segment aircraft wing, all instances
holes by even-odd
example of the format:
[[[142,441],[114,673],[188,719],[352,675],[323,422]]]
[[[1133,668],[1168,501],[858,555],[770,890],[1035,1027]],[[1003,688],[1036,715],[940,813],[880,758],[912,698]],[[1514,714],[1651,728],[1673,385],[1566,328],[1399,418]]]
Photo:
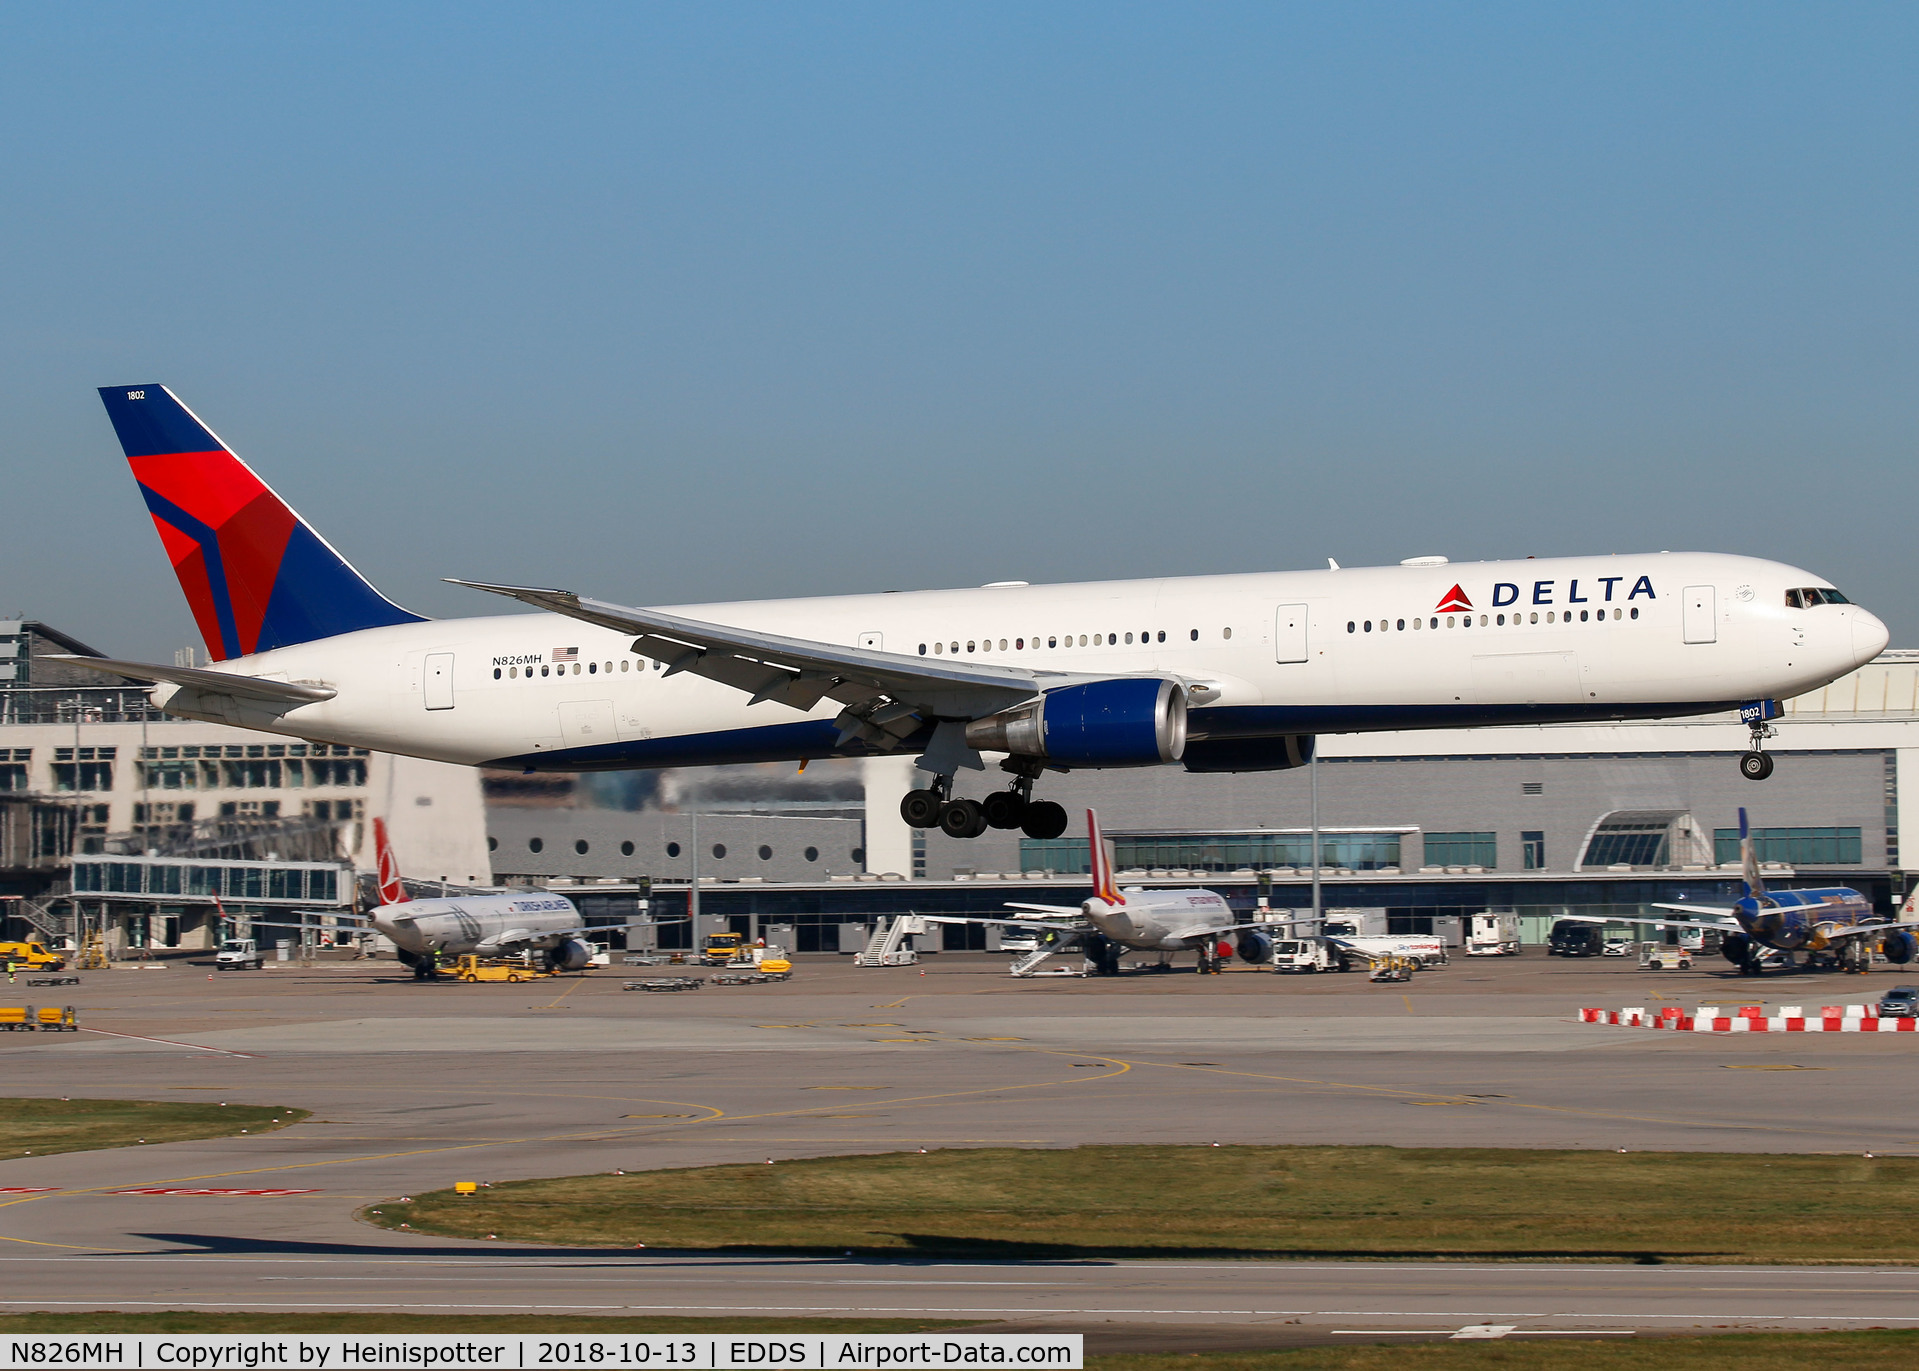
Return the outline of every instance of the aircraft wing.
[[[1898,921],[1886,921],[1878,923],[1834,927],[1826,932],[1828,940],[1855,936],[1870,933],[1882,932],[1893,929],[1904,929],[1919,935],[1919,928],[1911,923]]]
[[[987,924],[1016,927],[1045,931],[1067,933],[1083,932],[1092,926],[1084,921],[1069,924],[1056,920],[1029,919],[987,916],[932,915],[925,914],[913,916],[930,923],[953,924]]]
[[[1069,907],[1020,902],[1007,902],[1006,907],[1010,909],[1078,917],[1081,913],[1080,907]]]
[[[332,699],[338,693],[333,687],[313,682],[288,682],[208,669],[160,665],[71,654],[50,654],[50,658],[102,672],[149,681],[170,683],[206,694],[217,694],[262,701],[285,708]]]
[[[1695,920],[1653,919],[1649,918],[1622,918],[1607,916],[1564,914],[1556,917],[1562,921],[1600,924],[1617,923],[1663,928],[1691,928],[1732,932],[1744,931],[1733,915],[1733,911],[1706,907],[1656,904],[1655,908],[1708,915],[1717,917]]]

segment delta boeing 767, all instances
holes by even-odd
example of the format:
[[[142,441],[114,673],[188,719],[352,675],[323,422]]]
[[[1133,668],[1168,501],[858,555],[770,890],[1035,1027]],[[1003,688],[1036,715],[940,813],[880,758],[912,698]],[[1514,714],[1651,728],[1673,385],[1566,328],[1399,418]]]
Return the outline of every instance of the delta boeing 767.
[[[1448,565],[1437,556],[1389,566],[1036,586],[1012,581],[972,588],[639,609],[562,590],[461,581],[543,612],[431,621],[386,599],[162,385],[105,387],[100,393],[208,649],[208,668],[80,658],[84,664],[158,683],[153,699],[169,713],[286,735],[472,765],[575,771],[910,754],[929,779],[901,803],[905,822],[969,838],[994,827],[1054,838],[1066,828],[1065,809],[1032,793],[1049,770],[1175,765],[1197,772],[1280,770],[1303,764],[1321,733],[1641,719],[1740,710],[1753,733],[1741,770],[1762,780],[1773,764],[1762,748],[1780,699],[1817,688],[1875,657],[1889,641],[1884,624],[1811,571],[1748,556],[1671,552]],[[957,791],[992,755],[1006,778],[979,800]]]

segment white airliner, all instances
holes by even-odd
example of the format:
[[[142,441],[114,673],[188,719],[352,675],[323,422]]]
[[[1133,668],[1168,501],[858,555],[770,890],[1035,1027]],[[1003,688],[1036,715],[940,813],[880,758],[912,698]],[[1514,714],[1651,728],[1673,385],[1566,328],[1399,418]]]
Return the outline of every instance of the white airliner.
[[[936,915],[920,915],[926,922],[956,924],[991,924],[1077,935],[1085,955],[1103,976],[1118,974],[1122,949],[1162,952],[1195,951],[1201,975],[1217,970],[1220,961],[1236,952],[1246,961],[1260,963],[1271,960],[1273,931],[1300,922],[1238,923],[1225,897],[1205,889],[1146,890],[1138,887],[1121,890],[1114,879],[1112,856],[1103,838],[1095,810],[1086,810],[1093,895],[1077,907],[1008,902],[1009,908],[1053,916],[1048,918]],[[1029,958],[1023,967],[1030,968],[1039,958]]]
[[[374,826],[381,904],[369,916],[374,927],[395,943],[401,961],[412,969],[415,980],[433,980],[440,957],[511,955],[537,950],[551,969],[578,970],[588,965],[596,949],[584,939],[588,931],[577,908],[564,896],[548,891],[413,899],[407,893],[382,819],[375,817]]]
[[[1007,581],[979,588],[656,608],[634,608],[565,591],[463,582],[547,612],[431,622],[386,600],[161,385],[103,388],[102,397],[216,665],[201,669],[84,658],[83,664],[160,683],[153,696],[170,714],[464,764],[579,771],[907,753],[931,779],[901,804],[905,822],[968,838],[995,827],[1055,838],[1066,828],[1065,809],[1031,794],[1046,770],[1179,764],[1198,772],[1281,770],[1302,764],[1320,733],[1668,717],[1739,709],[1753,732],[1743,774],[1762,779],[1773,765],[1761,748],[1781,698],[1811,690],[1874,658],[1889,641],[1884,624],[1809,571],[1733,554],[1667,553],[1450,565],[1428,556],[1395,566],[1036,586]],[[956,795],[956,780],[992,754],[1009,779],[981,801]]]

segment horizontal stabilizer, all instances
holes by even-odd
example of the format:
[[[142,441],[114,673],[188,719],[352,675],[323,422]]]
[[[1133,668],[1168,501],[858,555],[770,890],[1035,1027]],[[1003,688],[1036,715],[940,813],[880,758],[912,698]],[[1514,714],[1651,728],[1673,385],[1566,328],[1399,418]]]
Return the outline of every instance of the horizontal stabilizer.
[[[292,706],[330,700],[338,694],[334,688],[325,684],[288,682],[201,668],[170,666],[68,654],[50,654],[51,658],[102,672],[155,682],[165,682],[211,695],[222,695]]]

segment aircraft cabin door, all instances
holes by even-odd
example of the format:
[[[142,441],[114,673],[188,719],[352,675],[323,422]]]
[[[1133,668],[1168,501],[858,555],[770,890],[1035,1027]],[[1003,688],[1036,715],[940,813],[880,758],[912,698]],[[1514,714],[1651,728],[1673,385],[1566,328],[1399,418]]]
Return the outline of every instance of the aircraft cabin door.
[[[1715,586],[1687,586],[1683,593],[1683,641],[1688,644],[1703,644],[1716,642],[1716,597]]]
[[[1275,661],[1279,663],[1303,663],[1308,661],[1308,606],[1303,603],[1278,606],[1275,627]]]
[[[454,709],[453,679],[454,653],[431,653],[426,655],[424,665],[423,691],[425,707],[428,711]]]

